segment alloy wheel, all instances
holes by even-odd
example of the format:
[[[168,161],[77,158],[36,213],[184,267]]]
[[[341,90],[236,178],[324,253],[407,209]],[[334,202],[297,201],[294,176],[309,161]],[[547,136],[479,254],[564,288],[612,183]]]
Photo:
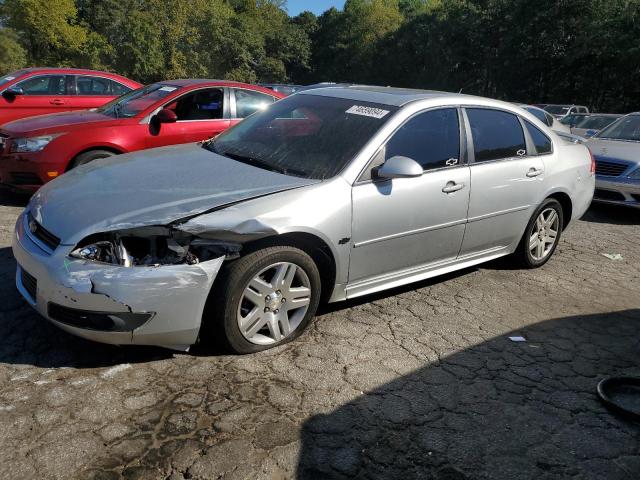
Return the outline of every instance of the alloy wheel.
[[[529,251],[533,259],[537,261],[543,261],[552,251],[558,238],[559,226],[559,217],[557,211],[553,208],[547,208],[542,211],[537,218],[530,234],[529,247]]]
[[[303,321],[311,302],[311,286],[309,278],[304,270],[298,265],[288,262],[280,262],[269,266],[262,270],[249,281],[244,290],[237,309],[237,322],[241,333],[246,340],[252,343],[260,345],[270,345],[281,341],[293,334]]]

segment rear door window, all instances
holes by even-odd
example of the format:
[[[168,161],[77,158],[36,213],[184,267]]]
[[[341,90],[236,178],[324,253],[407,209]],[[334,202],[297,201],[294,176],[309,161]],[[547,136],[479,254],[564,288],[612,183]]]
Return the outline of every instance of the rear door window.
[[[466,111],[470,124],[475,155],[475,162],[483,162],[522,156],[526,156],[526,146],[524,134],[518,117],[511,113],[499,110],[475,108],[468,108]]]
[[[17,86],[23,89],[25,95],[38,95],[42,96],[49,95],[66,95],[66,90],[65,75],[41,75],[39,76],[29,78],[17,84]]]
[[[269,95],[263,93],[250,90],[234,89],[236,106],[236,118],[245,118],[258,111],[263,110],[275,102],[275,98]]]
[[[106,78],[94,76],[77,76],[76,85],[76,91],[78,96],[119,96],[129,92],[131,89],[123,85]]]

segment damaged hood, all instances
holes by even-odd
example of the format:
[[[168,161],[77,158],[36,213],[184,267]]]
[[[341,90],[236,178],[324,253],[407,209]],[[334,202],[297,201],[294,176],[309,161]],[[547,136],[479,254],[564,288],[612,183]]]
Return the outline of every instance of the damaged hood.
[[[48,183],[36,193],[27,207],[39,223],[67,245],[74,245],[88,234],[149,225],[163,225],[230,204],[281,191],[313,184],[319,181],[284,175],[252,166],[215,154],[195,143],[149,150],[98,160],[77,168]]]

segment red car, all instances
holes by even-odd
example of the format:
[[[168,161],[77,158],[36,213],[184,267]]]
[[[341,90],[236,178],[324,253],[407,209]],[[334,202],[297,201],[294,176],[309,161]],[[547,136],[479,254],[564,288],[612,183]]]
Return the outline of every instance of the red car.
[[[139,83],[116,74],[91,70],[64,68],[28,68],[0,77],[0,125],[18,119],[38,115],[98,107],[115,98],[141,87]]]
[[[155,147],[200,141],[213,137],[246,117],[283,97],[283,95],[261,87],[234,82],[210,80],[176,80],[152,84],[129,93],[97,109],[40,116],[11,122],[0,127],[0,182],[14,189],[33,192],[45,183],[72,168],[99,158]]]

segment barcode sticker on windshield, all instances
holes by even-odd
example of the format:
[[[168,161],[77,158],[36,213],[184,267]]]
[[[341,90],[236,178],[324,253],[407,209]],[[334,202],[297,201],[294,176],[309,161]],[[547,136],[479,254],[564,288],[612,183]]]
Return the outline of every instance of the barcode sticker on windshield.
[[[172,92],[176,90],[178,88],[176,87],[168,86],[164,86],[159,89],[161,91]]]
[[[380,119],[384,117],[391,112],[377,108],[370,107],[364,106],[355,105],[347,110],[346,113],[376,118]]]
[[[6,81],[10,81],[15,79],[15,77],[9,76],[7,77],[6,77],[2,80]]]

